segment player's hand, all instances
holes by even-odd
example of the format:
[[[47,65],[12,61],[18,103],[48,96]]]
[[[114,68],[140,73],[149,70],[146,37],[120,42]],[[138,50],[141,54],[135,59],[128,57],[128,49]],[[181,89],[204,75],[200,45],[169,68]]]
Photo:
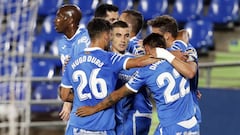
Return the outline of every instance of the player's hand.
[[[188,57],[188,54],[186,53],[184,53],[179,50],[175,50],[170,52],[176,57],[182,60],[183,61],[187,61]]]
[[[65,121],[68,121],[69,119],[70,114],[72,107],[72,103],[66,102],[64,102],[63,107],[60,113],[59,114],[60,118]]]
[[[79,108],[78,107],[76,114],[77,116],[81,116],[82,117],[91,115],[95,113],[96,113],[96,109],[94,107],[90,106],[83,106]]]
[[[200,100],[202,96],[201,92],[198,90],[197,89],[196,93],[198,100]]]

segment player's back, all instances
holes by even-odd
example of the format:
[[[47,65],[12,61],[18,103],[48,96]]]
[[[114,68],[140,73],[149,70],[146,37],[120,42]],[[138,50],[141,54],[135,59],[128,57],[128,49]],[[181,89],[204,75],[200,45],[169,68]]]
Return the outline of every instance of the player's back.
[[[72,111],[70,115],[70,124],[88,130],[109,130],[115,128],[114,111],[114,107],[109,108],[87,117],[79,117],[75,115],[77,108],[84,106],[91,106],[95,105],[100,102],[112,92],[115,88],[116,81],[118,72],[123,69],[127,58],[121,56],[113,53],[107,52],[99,48],[87,48],[77,56],[72,58],[71,59],[67,66],[66,73],[68,77],[64,76],[64,79],[69,79],[70,84],[68,84],[73,86],[74,98],[73,106]]]
[[[194,111],[192,95],[190,93],[190,88],[189,80],[186,79],[171,66],[167,61],[163,60],[160,61],[143,68],[139,71],[141,77],[139,78],[145,78],[145,83],[152,93],[153,97],[155,101],[159,119],[161,121],[160,123],[164,128],[164,126],[168,126],[190,118],[194,115]],[[145,71],[145,73],[142,72]]]

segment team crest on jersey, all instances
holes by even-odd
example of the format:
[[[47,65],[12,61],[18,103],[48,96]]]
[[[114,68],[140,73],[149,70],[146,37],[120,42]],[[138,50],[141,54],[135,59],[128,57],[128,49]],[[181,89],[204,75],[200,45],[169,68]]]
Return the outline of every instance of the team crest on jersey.
[[[78,41],[78,45],[80,43],[86,43],[86,44],[90,42],[88,37],[86,36],[81,37]]]

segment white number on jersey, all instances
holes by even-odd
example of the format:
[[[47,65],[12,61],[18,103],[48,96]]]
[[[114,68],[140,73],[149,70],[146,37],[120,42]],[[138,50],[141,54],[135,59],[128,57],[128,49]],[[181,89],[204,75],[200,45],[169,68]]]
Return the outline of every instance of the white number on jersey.
[[[157,77],[157,81],[158,87],[162,87],[164,85],[164,81],[167,81],[168,82],[168,86],[166,88],[164,92],[164,95],[165,103],[168,103],[173,102],[180,98],[185,96],[186,94],[190,92],[190,87],[189,85],[186,89],[185,86],[185,85],[187,81],[185,78],[182,78],[180,83],[179,86],[175,86],[176,84],[176,83],[175,79],[181,76],[180,75],[174,68],[173,70],[173,76],[171,73],[167,72],[165,72],[161,74]],[[172,94],[172,90],[173,91],[175,87],[179,89],[179,92],[174,94]]]
[[[102,99],[106,97],[107,95],[107,85],[105,80],[101,78],[97,78],[97,76],[100,70],[100,68],[96,68],[98,69],[94,69],[91,73],[89,80],[88,80],[86,75],[84,71],[80,70],[75,71],[72,76],[73,81],[75,82],[79,82],[79,84],[77,88],[78,98],[79,96],[80,101],[83,101],[88,99],[92,99],[92,96],[93,95],[96,99]],[[83,93],[84,88],[86,87],[89,82],[90,89],[92,93],[93,94],[89,93]],[[97,86],[99,86],[100,90],[97,89]]]

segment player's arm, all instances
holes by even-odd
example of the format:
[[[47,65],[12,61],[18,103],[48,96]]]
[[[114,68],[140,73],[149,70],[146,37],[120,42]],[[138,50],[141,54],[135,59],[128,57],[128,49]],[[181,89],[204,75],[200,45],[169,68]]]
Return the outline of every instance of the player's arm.
[[[196,73],[197,69],[197,65],[196,62],[191,61],[189,62],[182,61],[182,60],[177,57],[176,57],[171,53],[165,49],[163,48],[156,48],[156,52],[157,58],[166,59],[168,62],[172,64],[177,71],[187,78],[191,78],[190,79],[194,77]]]
[[[142,56],[141,56],[133,58],[129,58],[126,64],[126,69],[138,67],[141,67],[154,63],[158,61],[159,60],[155,58],[151,55],[144,55]]]
[[[73,102],[74,95],[71,88],[67,88],[60,86],[59,89],[59,95],[61,99],[65,102]]]
[[[98,112],[110,107],[116,103],[121,99],[126,96],[134,93],[133,91],[129,90],[126,86],[125,84],[124,86],[123,86],[117,90],[115,90],[107,97],[101,102],[94,106],[85,106],[78,108],[76,114],[78,116],[82,116],[80,117],[91,115]]]

